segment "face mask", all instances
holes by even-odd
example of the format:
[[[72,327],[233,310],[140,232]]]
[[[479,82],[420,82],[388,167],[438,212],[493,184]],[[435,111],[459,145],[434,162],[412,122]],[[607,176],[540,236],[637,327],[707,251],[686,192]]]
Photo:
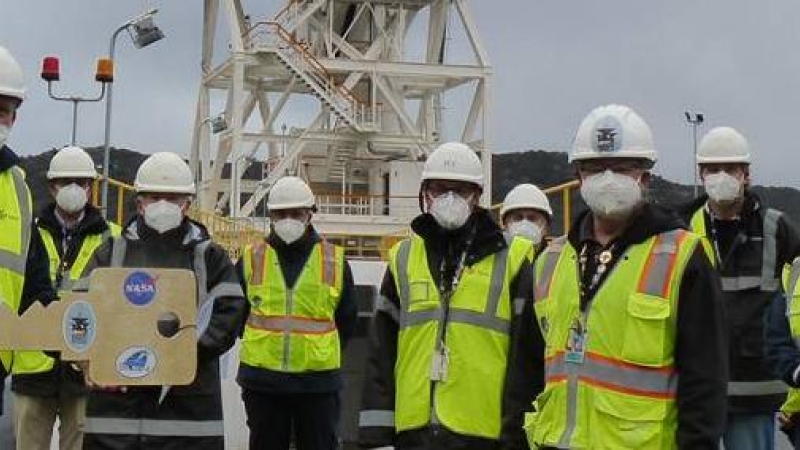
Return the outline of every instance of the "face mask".
[[[59,207],[68,213],[75,213],[83,209],[88,200],[86,191],[81,187],[74,183],[69,184],[69,185],[61,187],[58,191],[56,197],[56,202]]]
[[[602,217],[619,218],[626,218],[642,199],[642,192],[637,180],[625,175],[606,170],[605,172],[592,175],[584,179],[581,185],[581,195],[593,213]]]
[[[278,220],[274,223],[273,228],[278,237],[286,244],[290,244],[298,240],[304,235],[306,228],[306,223],[296,219],[288,218]]]
[[[442,227],[448,230],[454,230],[463,226],[468,219],[471,213],[471,209],[469,201],[451,191],[449,191],[439,196],[434,198],[430,207],[430,212],[438,224]]]
[[[0,124],[0,148],[2,148],[5,144],[10,133],[11,129],[9,126]]]
[[[161,234],[178,227],[181,223],[183,219],[183,214],[181,206],[166,200],[162,200],[148,204],[144,209],[144,221],[149,227]]]
[[[720,203],[730,203],[736,200],[739,196],[741,189],[741,182],[735,177],[723,171],[707,175],[704,179],[704,183],[705,189],[709,197],[714,201]]]
[[[509,224],[508,227],[508,232],[513,236],[517,236],[525,238],[532,241],[535,244],[539,244],[542,238],[543,232],[542,228],[537,224],[528,220],[523,219]]]

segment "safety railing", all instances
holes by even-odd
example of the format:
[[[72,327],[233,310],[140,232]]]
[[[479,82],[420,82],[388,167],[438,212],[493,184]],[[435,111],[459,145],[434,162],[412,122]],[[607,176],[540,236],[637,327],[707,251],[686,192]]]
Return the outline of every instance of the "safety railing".
[[[419,213],[418,196],[394,196],[347,194],[320,194],[316,196],[318,212],[324,214],[333,214],[363,216],[386,216],[412,218]]]
[[[570,226],[572,222],[572,191],[579,187],[579,180],[572,180],[558,185],[543,189],[543,192],[549,196],[560,195],[561,197],[562,213],[562,229],[564,233],[568,232]],[[502,203],[498,203],[491,206],[491,210],[498,213],[503,204]]]
[[[360,127],[378,127],[380,118],[377,105],[371,104],[359,98],[352,90],[337,82],[334,76],[315,56],[310,49],[308,43],[297,40],[294,35],[281,24],[276,21],[266,21],[255,23],[245,34],[245,40],[250,47],[262,41],[269,46],[279,50],[279,54],[284,60],[295,68],[301,76],[307,77],[315,84],[314,88],[331,103],[332,107],[353,121],[353,125]]]

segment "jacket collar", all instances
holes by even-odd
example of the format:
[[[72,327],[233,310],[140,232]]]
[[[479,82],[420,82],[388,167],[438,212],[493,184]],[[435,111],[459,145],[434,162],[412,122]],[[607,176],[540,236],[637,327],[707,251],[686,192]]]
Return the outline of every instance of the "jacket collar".
[[[3,172],[16,165],[19,165],[20,159],[8,146],[3,146],[0,150],[0,172]]]
[[[452,231],[443,229],[429,213],[424,213],[416,217],[411,224],[412,230],[424,240],[428,249],[443,255],[451,254],[454,249],[463,248],[472,235],[471,243],[467,252],[465,263],[471,265],[507,247],[506,241],[500,228],[492,218],[488,211],[482,208],[477,208],[471,215],[465,225],[458,229]]]
[[[652,203],[645,203],[635,216],[626,230],[613,241],[618,243],[618,248],[622,249],[634,244],[639,244],[657,234],[676,229],[687,229],[685,223],[673,209]],[[579,249],[587,241],[594,241],[593,232],[593,213],[587,210],[578,216],[568,234],[568,239],[573,248]]]
[[[84,211],[84,216],[72,231],[78,235],[101,234],[109,228],[107,223],[101,215],[99,210],[88,203]],[[55,203],[51,203],[42,210],[37,220],[37,225],[44,228],[50,232],[60,236],[63,228],[59,220],[56,216],[56,208]]]

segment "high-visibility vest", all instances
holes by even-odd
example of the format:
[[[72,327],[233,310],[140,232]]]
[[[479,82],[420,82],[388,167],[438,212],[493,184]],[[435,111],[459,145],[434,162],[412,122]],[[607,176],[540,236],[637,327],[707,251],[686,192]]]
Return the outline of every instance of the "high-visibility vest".
[[[30,245],[33,218],[32,211],[32,202],[30,192],[25,182],[24,172],[15,166],[0,173],[0,302],[5,303],[8,308],[15,313],[19,311],[25,277],[28,253]],[[0,360],[5,368],[9,371],[12,357],[10,351],[0,351]]]
[[[60,285],[55,285],[59,268],[61,264],[61,259],[53,235],[46,229],[39,226],[38,230],[48,255],[50,270],[50,278],[56,289],[61,293],[71,290],[73,282],[79,279],[95,250],[106,240],[112,236],[116,237],[120,235],[122,229],[117,225],[108,221],[109,228],[104,233],[87,235],[84,239],[78,254],[69,271],[62,274]],[[55,360],[40,351],[25,351],[14,351],[12,374],[31,374],[48,372],[53,368]]]
[[[783,273],[783,281],[786,298],[787,314],[792,338],[796,345],[800,348],[800,282],[800,257],[797,257],[790,266],[785,267]],[[800,413],[800,389],[794,388],[789,388],[786,400],[780,409],[786,414]]]
[[[685,268],[699,240],[693,233],[682,230],[675,230],[659,234],[628,248],[599,287],[590,304],[583,322],[586,336],[582,344],[582,362],[566,351],[571,331],[581,316],[580,301],[579,259],[576,251],[564,237],[554,240],[537,261],[535,272],[535,310],[546,344],[546,387],[534,402],[535,412],[526,415],[525,426],[531,448],[545,446],[580,449],[590,448],[605,449],[619,448],[664,449],[676,448],[677,410],[675,398],[678,378],[674,358],[679,290]]]
[[[763,238],[761,242],[761,265],[759,273],[738,274],[733,277],[720,274],[723,291],[727,292],[745,290],[758,287],[763,291],[774,291],[779,289],[779,280],[775,277],[778,251],[777,246],[777,235],[778,221],[782,215],[780,211],[769,208],[764,212],[763,223]],[[693,215],[690,222],[690,227],[693,232],[700,237],[705,252],[712,263],[715,267],[720,263],[719,259],[723,255],[718,255],[712,243],[712,237],[710,237],[706,227],[706,208],[699,208]]]
[[[513,239],[508,247],[463,269],[462,273],[448,304],[443,304],[438,287],[430,272],[424,240],[416,234],[394,246],[390,253],[390,266],[400,300],[399,327],[395,373],[396,392],[394,423],[397,432],[414,429],[429,425],[440,425],[456,433],[491,439],[499,438],[501,430],[502,400],[509,345],[509,327],[513,312],[510,285],[530,253],[531,241]],[[436,342],[444,342],[448,363],[444,381],[433,381],[432,362],[438,346]]]
[[[341,350],[339,335],[335,320],[335,314],[342,295],[345,259],[343,248],[323,241],[315,244],[293,287],[287,286],[280,264],[277,252],[265,242],[247,246],[243,252],[244,272],[250,311],[245,327],[240,353],[241,362],[252,367],[284,372],[297,373],[338,369],[341,365]]]

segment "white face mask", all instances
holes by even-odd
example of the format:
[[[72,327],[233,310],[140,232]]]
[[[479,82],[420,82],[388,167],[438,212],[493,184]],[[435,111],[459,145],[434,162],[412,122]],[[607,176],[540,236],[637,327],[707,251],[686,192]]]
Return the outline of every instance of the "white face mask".
[[[85,189],[72,182],[71,184],[61,187],[58,191],[56,197],[56,202],[59,207],[68,213],[75,213],[83,209],[87,203],[88,199]]]
[[[542,238],[543,232],[542,228],[537,224],[528,220],[523,219],[509,224],[508,227],[508,232],[513,236],[517,236],[525,238],[532,241],[535,244],[539,244]]]
[[[284,218],[274,222],[273,228],[278,237],[286,244],[290,244],[301,238],[304,234],[307,226],[305,222],[291,218]]]
[[[730,203],[736,200],[740,195],[742,184],[740,180],[733,176],[723,171],[704,176],[704,187],[709,197],[714,201],[718,203]]]
[[[641,201],[642,193],[638,180],[623,174],[616,173],[610,170],[589,176],[582,181],[581,188],[582,197],[594,214],[602,217],[617,218],[626,218]]]
[[[467,221],[471,213],[471,209],[469,201],[451,191],[449,191],[439,196],[434,198],[430,207],[430,212],[438,224],[442,227],[448,230],[454,230],[463,226]]]
[[[8,125],[0,124],[0,148],[2,148],[5,144],[9,135],[10,135],[11,129]]]
[[[144,221],[149,227],[161,234],[178,227],[181,223],[183,219],[183,212],[181,206],[166,200],[159,200],[144,207]]]

